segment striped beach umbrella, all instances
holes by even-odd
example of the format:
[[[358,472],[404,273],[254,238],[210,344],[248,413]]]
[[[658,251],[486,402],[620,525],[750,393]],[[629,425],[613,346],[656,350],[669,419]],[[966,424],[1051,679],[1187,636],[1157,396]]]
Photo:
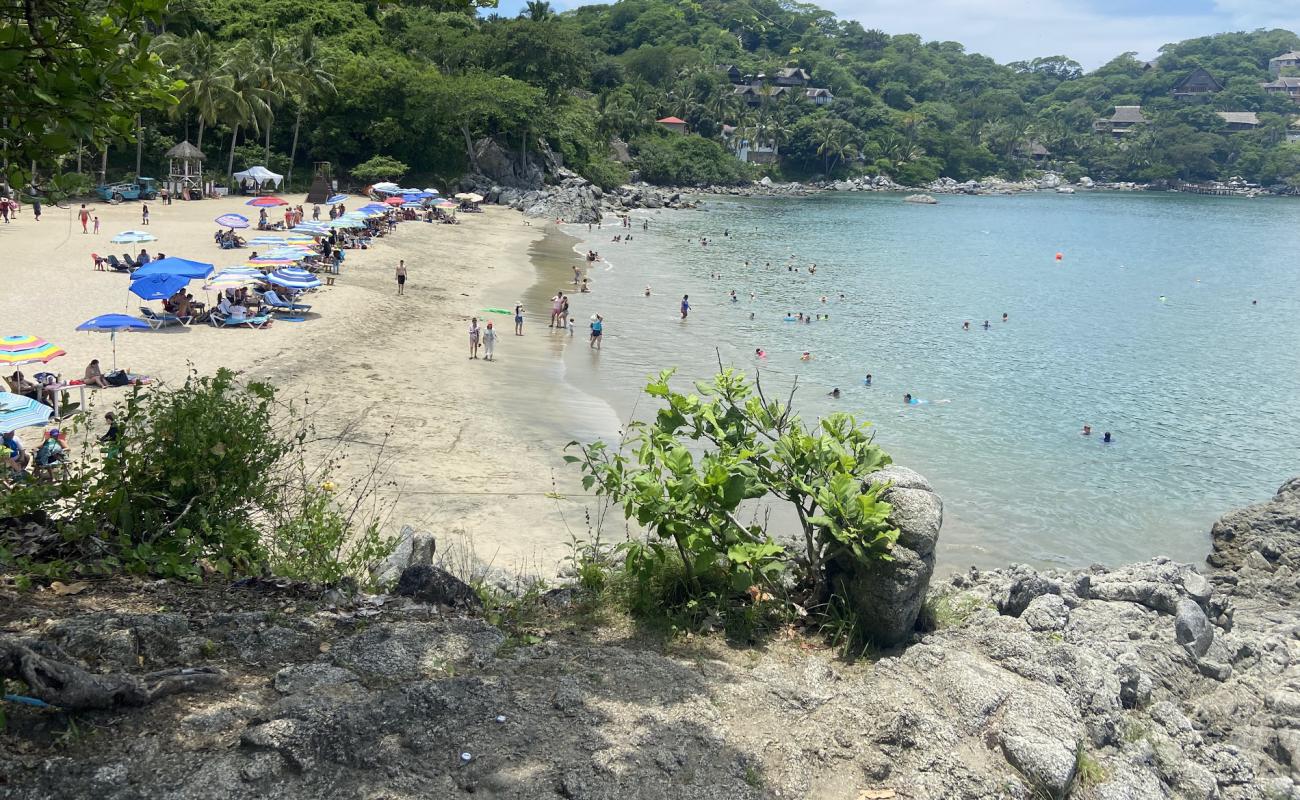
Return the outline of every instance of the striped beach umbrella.
[[[265,281],[265,276],[259,272],[239,272],[227,271],[212,277],[202,288],[207,292],[221,291],[228,288],[235,289],[255,286]]]
[[[405,209],[411,209],[418,210],[423,208],[423,205],[419,202],[405,202],[399,207]]]
[[[298,268],[283,268],[267,275],[267,282],[286,288],[300,290],[315,288],[321,286],[321,281],[309,271]]]
[[[290,258],[279,258],[259,257],[247,260],[245,263],[246,266],[262,268],[266,268],[282,266],[288,266],[296,263],[296,259]]]
[[[345,194],[335,194],[326,199],[326,204],[333,205],[344,202],[349,199],[349,195]]]
[[[247,201],[244,205],[263,208],[289,205],[288,202],[278,197],[268,196],[262,196]]]
[[[280,245],[284,243],[285,239],[279,236],[267,235],[258,235],[247,240],[246,244],[251,245],[263,246],[268,245]]]
[[[44,425],[52,415],[53,409],[49,406],[23,396],[6,392],[0,392],[0,433],[8,433],[24,428]]]
[[[241,214],[229,213],[217,217],[214,221],[220,226],[235,229],[243,229],[249,227],[249,219]]]
[[[0,364],[14,366],[32,363],[46,363],[55,358],[66,354],[63,349],[41,338],[29,335],[14,335],[0,338]]]
[[[132,244],[156,241],[157,237],[150,233],[136,230],[127,230],[119,233],[110,239],[111,243],[124,244]]]

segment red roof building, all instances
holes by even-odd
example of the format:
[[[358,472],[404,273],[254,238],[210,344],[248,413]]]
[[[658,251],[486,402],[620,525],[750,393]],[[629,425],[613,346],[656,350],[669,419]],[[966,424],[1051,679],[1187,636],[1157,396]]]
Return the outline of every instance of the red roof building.
[[[686,121],[674,116],[668,116],[657,120],[657,123],[674,132],[683,134],[687,132],[687,125]]]

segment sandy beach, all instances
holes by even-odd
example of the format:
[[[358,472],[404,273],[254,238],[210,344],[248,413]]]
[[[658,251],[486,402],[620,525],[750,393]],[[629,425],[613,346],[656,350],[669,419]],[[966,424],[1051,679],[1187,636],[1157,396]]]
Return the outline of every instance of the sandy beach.
[[[538,434],[541,416],[565,400],[557,336],[546,337],[546,308],[530,307],[525,337],[514,337],[509,316],[486,315],[501,331],[495,364],[467,358],[468,317],[486,307],[508,307],[525,296],[537,278],[528,253],[545,241],[545,231],[511,210],[488,207],[480,214],[465,214],[457,226],[408,222],[367,250],[349,251],[337,283],[307,295],[314,309],[304,322],[277,321],[267,330],[217,329],[207,325],[117,335],[117,365],[164,382],[182,381],[190,368],[206,374],[225,366],[274,383],[286,398],[307,398],[319,437],[345,441],[342,480],[366,475],[377,462],[385,480],[379,496],[391,508],[384,528],[394,533],[404,524],[435,532],[441,547],[466,539],[482,561],[510,570],[550,574],[566,556],[570,532],[581,533],[583,503],[547,495],[575,491],[575,473],[563,468],[555,438]],[[110,367],[110,340],[106,334],[74,332],[77,324],[102,313],[137,313],[143,302],[128,293],[127,275],[94,271],[91,254],[134,252],[134,246],[109,244],[110,237],[125,229],[146,229],[159,239],[144,246],[151,252],[210,262],[219,269],[240,263],[254,248],[221,251],[212,240],[215,216],[232,211],[251,216],[241,197],[164,205],[150,202],[151,225],[141,228],[140,203],[91,206],[100,219],[100,235],[82,234],[76,209],[46,208],[38,224],[27,207],[14,223],[0,226],[0,244],[8,256],[0,266],[5,299],[3,334],[33,334],[62,346],[68,355],[23,371],[51,371],[77,379],[93,357]],[[94,422],[121,396],[118,389],[87,393]],[[404,297],[397,297],[394,268],[404,258],[410,273]],[[39,442],[39,429],[25,429],[19,436],[28,443]],[[585,347],[585,324],[573,344]],[[189,288],[201,300],[201,281]]]

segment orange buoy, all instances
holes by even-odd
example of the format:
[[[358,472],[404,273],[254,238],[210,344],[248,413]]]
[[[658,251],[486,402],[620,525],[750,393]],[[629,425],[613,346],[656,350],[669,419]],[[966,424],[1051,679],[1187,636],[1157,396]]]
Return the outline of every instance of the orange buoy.
[[[1055,254],[1055,260],[1058,261],[1062,261],[1063,259],[1063,255],[1060,251]]]

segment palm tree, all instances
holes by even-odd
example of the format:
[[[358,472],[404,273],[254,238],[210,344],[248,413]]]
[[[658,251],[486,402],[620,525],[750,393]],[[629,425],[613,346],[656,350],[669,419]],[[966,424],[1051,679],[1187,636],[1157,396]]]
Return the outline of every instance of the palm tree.
[[[268,33],[254,39],[249,52],[253,84],[261,91],[261,99],[265,102],[264,149],[264,161],[270,163],[271,140],[275,107],[287,97],[294,80],[294,65],[289,51],[280,40]]]
[[[541,22],[553,17],[553,11],[550,3],[545,0],[528,0],[525,9],[519,16],[525,16],[530,20],[534,22]]]
[[[206,127],[215,124],[224,106],[230,102],[234,84],[230,61],[217,45],[207,34],[200,32],[184,38],[166,34],[155,39],[152,47],[186,84],[175,110],[185,121],[188,140],[189,113],[196,115],[198,122],[197,146],[201,151]]]
[[[291,54],[292,64],[292,90],[297,107],[290,153],[290,160],[286,182],[291,182],[298,144],[300,125],[304,109],[310,103],[335,92],[333,77],[329,70],[322,54],[317,47],[315,38],[310,29],[304,32]]]
[[[255,132],[265,128],[269,129],[272,117],[271,100],[269,94],[260,84],[259,78],[253,70],[232,73],[233,84],[231,93],[221,107],[220,118],[231,126],[232,131],[228,163],[228,175],[233,175],[234,152],[241,127],[246,127]],[[244,41],[232,53],[232,64],[251,64],[253,56],[252,48]]]

